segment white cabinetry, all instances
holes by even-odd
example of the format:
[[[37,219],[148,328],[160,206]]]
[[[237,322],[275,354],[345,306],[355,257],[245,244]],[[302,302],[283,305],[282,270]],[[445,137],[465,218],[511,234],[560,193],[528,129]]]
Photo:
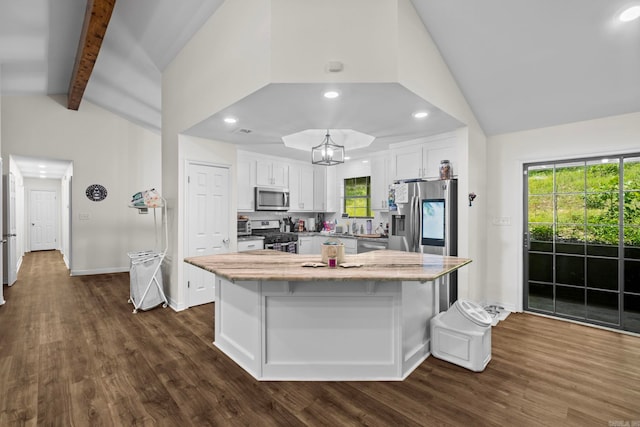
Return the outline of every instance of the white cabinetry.
[[[312,254],[321,254],[321,245],[327,240],[326,236],[318,235],[314,236],[313,235],[312,244]]]
[[[313,170],[314,194],[314,211],[319,212],[337,212],[339,203],[336,188],[336,171],[335,167],[319,166],[314,166]]]
[[[357,240],[354,238],[339,238],[338,240],[344,245],[345,249],[345,254],[357,254]]]
[[[271,186],[284,188],[288,187],[288,165],[289,164],[277,161],[260,159],[256,161],[256,186]]]
[[[441,160],[449,160],[451,164],[454,175],[457,173],[457,150],[456,148],[457,142],[453,134],[445,137],[440,136],[424,143],[407,145],[400,145],[392,146],[391,150],[391,164],[392,180],[409,179],[414,178],[435,179],[439,179],[439,168]]]
[[[255,239],[251,240],[242,240],[238,241],[237,246],[238,253],[239,252],[254,250],[259,250],[264,249],[264,240],[262,239]]]
[[[373,210],[388,210],[388,193],[390,181],[388,171],[388,161],[387,163],[388,152],[384,152],[383,155],[374,157],[371,160],[371,206]]]
[[[237,166],[237,211],[248,212],[254,211],[254,188],[256,185],[256,171],[255,160],[238,151]]]
[[[294,212],[312,212],[314,209],[314,168],[310,165],[291,164],[289,167],[289,180],[290,202],[290,207],[289,211]]]
[[[309,235],[307,236],[299,236],[298,239],[298,253],[301,254],[313,254],[313,240],[314,236]]]

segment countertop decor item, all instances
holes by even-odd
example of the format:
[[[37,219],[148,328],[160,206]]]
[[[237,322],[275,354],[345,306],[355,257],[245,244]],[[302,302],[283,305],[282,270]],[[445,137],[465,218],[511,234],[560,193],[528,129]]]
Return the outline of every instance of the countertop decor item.
[[[345,152],[344,146],[336,144],[331,138],[329,130],[327,130],[324,141],[320,144],[312,148],[312,164],[315,164],[329,166],[336,165],[344,162]]]

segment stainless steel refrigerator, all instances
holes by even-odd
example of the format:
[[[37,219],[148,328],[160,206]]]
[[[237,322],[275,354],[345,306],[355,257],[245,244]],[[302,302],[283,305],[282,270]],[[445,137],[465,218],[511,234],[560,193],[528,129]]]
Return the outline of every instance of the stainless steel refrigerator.
[[[457,256],[457,180],[439,180],[435,181],[416,181],[396,183],[393,188],[394,200],[390,203],[391,227],[389,239],[389,249],[449,256]],[[446,277],[440,289],[440,310],[446,310],[457,298],[457,273],[453,272]]]

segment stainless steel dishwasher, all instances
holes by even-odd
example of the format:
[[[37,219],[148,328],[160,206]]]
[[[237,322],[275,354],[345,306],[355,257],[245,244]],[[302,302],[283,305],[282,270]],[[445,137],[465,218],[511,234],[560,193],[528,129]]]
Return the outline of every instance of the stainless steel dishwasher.
[[[357,238],[357,252],[358,254],[376,250],[387,249],[389,244],[385,241],[377,241],[366,239]]]

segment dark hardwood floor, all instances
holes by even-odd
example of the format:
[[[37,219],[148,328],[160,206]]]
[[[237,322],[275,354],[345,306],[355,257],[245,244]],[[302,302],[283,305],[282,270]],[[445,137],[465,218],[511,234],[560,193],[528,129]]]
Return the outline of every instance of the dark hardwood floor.
[[[178,312],[163,307],[132,315],[128,297],[128,274],[69,277],[58,251],[26,254],[16,285],[4,289],[7,303],[0,308],[0,426],[27,425],[67,426],[148,425],[187,426],[221,425],[281,426],[296,425],[361,425],[386,426],[450,425],[469,426],[492,425],[572,425],[581,426],[640,425],[640,338],[527,314],[513,314],[492,330],[493,358],[484,372],[476,373],[430,357],[404,382],[257,382],[213,346],[213,304]]]

